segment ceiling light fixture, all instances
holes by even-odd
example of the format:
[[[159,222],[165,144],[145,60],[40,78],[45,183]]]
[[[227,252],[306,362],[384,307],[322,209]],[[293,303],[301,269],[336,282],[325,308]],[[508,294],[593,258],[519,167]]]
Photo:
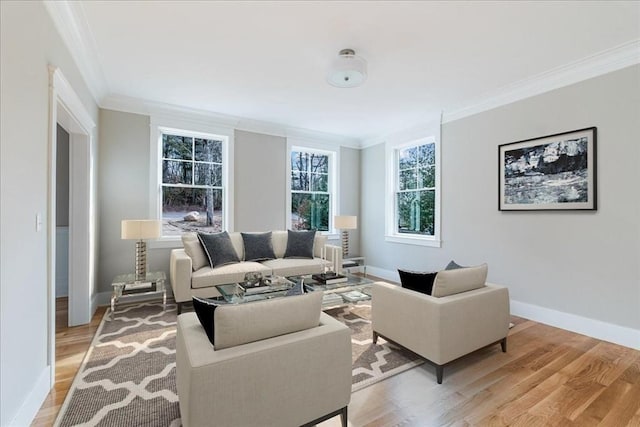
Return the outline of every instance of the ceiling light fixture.
[[[367,77],[367,65],[365,60],[360,57],[355,55],[354,49],[342,49],[339,53],[339,57],[335,60],[327,77],[327,82],[333,86],[341,88],[351,88],[359,86],[363,84]]]

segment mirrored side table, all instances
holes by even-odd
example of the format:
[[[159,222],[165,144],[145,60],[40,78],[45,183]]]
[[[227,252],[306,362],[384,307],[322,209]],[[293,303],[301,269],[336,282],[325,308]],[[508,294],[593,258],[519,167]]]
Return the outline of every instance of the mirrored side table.
[[[146,273],[145,281],[135,281],[135,273],[124,274],[116,276],[112,281],[111,314],[112,319],[115,311],[116,304],[122,299],[126,298],[146,296],[153,297],[162,295],[163,305],[164,309],[166,306],[166,286],[165,288],[166,274],[161,271],[158,272],[150,272]]]

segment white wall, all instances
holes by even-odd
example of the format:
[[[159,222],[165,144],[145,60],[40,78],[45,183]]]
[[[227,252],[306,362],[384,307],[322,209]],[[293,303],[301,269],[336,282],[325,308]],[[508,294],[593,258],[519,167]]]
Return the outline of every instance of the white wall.
[[[422,270],[440,270],[452,259],[466,265],[489,263],[489,281],[509,285],[511,299],[527,304],[602,322],[631,330],[632,335],[640,331],[640,149],[637,126],[640,122],[640,66],[634,66],[466,118],[444,124],[442,130],[442,248],[431,248],[384,242],[384,235],[384,161],[384,147],[379,145],[365,149],[362,154],[362,198],[363,226],[362,243],[368,264],[388,271],[403,268]],[[498,182],[497,145],[591,126],[598,127],[598,212],[499,212],[497,208]]]
[[[27,425],[36,412],[49,389],[49,370],[47,363],[47,223],[49,80],[47,65],[51,64],[59,67],[80,97],[93,119],[97,122],[97,108],[70,55],[64,46],[41,2],[4,2],[0,3],[0,124],[0,285],[0,425]],[[36,231],[36,214],[42,214],[42,230]]]

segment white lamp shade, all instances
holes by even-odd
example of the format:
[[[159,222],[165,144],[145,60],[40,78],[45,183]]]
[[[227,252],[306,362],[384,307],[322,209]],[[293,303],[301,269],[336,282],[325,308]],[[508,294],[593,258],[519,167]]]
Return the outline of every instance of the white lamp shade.
[[[159,220],[122,220],[121,225],[121,239],[149,239],[161,237],[162,229],[162,222]]]
[[[335,228],[340,229],[357,229],[357,216],[346,216],[343,215],[339,216],[334,216],[334,224]]]

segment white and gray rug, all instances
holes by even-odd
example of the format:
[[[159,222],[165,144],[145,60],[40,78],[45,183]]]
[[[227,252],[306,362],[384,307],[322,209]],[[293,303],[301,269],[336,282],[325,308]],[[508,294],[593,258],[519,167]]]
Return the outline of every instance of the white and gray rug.
[[[181,425],[178,399],[175,382],[175,353],[176,309],[175,304],[167,304],[166,310],[162,311],[162,304],[154,302],[127,306],[117,309],[113,320],[108,309],[56,420],[55,426],[163,426],[176,427]],[[372,344],[370,320],[370,305],[356,305],[326,311],[352,329],[353,391],[359,390],[383,379],[421,364],[421,360],[411,353],[388,345],[383,339],[379,339],[377,346]]]

